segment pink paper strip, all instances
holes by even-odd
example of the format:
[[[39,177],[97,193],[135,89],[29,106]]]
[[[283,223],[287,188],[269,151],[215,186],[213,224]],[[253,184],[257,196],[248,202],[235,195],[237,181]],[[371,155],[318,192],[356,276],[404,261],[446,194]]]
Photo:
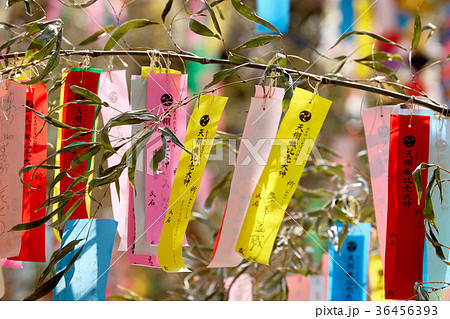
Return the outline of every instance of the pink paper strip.
[[[256,86],[254,99],[252,98],[237,157],[236,166],[233,174],[228,202],[221,229],[216,240],[216,247],[212,262],[207,267],[233,267],[238,265],[242,260],[242,258],[235,250],[236,245],[240,230],[254,189],[267,161],[271,148],[272,142],[276,135],[282,110],[282,98],[285,90],[281,88],[272,88],[266,87],[265,90],[269,98],[265,99],[262,86]]]
[[[131,107],[129,102],[126,75],[126,70],[117,70],[101,73],[99,82],[99,97],[113,107],[101,107],[101,114],[105,124],[112,118],[124,112],[130,111]],[[113,215],[118,224],[117,231],[121,239],[118,249],[120,251],[127,251],[127,230],[126,223],[129,194],[128,181],[128,171],[126,168],[119,177],[120,191],[120,200],[117,194],[116,185],[112,184],[110,189]],[[110,131],[109,137],[113,147],[122,144],[122,139],[131,136],[131,126],[127,125],[113,127]],[[129,144],[120,148],[115,155],[111,156],[108,160],[108,166],[111,167],[118,164],[126,150],[129,148]]]
[[[363,119],[370,171],[373,198],[376,220],[379,248],[384,270],[386,231],[387,214],[388,168],[389,140],[390,126],[390,116],[394,109],[394,106],[380,106],[367,109],[363,111]]]
[[[12,227],[22,222],[22,203],[23,185],[20,181],[18,174],[23,165],[24,151],[24,135],[25,115],[26,87],[13,81],[7,80],[0,84],[0,151],[0,257],[13,257],[19,255],[21,244],[21,232],[8,232]]]
[[[4,268],[23,268],[22,261],[18,261],[12,260],[6,258],[2,258],[1,261],[1,267]]]
[[[156,173],[150,167],[151,160],[155,154],[162,146],[160,131],[153,133],[151,140],[146,147],[146,156],[145,195],[146,199],[145,214],[145,221],[147,240],[149,247],[145,252],[149,254],[157,254],[159,240],[169,202],[171,189],[179,159],[181,154],[181,148],[177,146],[171,141],[167,139],[166,159],[162,161]],[[175,104],[187,97],[187,74],[150,73],[148,77],[147,98],[147,109],[154,114],[159,116],[170,109],[171,110],[178,104]],[[185,138],[187,114],[185,104],[164,117],[160,124],[160,127],[168,127],[183,144]],[[186,238],[183,244],[187,244]],[[141,253],[140,246],[138,252]]]
[[[300,274],[294,274],[286,277],[286,282],[288,289],[288,301],[310,301],[311,293],[311,277],[307,277]]]
[[[252,279],[250,275],[246,274],[243,274],[237,278],[233,284],[234,277],[230,277],[226,278],[224,283],[225,289],[229,289],[228,301],[253,301],[253,288]]]

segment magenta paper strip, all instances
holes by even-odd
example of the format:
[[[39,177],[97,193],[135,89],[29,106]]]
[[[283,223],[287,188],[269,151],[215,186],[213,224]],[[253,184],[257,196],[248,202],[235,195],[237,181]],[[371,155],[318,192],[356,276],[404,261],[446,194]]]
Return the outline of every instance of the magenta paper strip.
[[[0,298],[2,298],[4,296],[5,292],[5,286],[3,272],[1,265],[0,267]]]
[[[235,250],[236,245],[240,230],[252,195],[257,182],[266,164],[271,148],[273,140],[276,136],[277,131],[282,110],[282,98],[285,90],[281,88],[265,88],[266,97],[265,99],[263,89],[260,85],[255,87],[255,97],[251,99],[250,106],[241,141],[237,158],[236,166],[233,174],[228,202],[221,229],[216,240],[216,247],[212,262],[207,267],[233,267],[238,265],[242,260],[242,258]]]
[[[0,257],[13,257],[19,254],[21,246],[21,232],[8,232],[12,227],[18,224],[22,223],[22,203],[23,185],[20,181],[18,174],[23,165],[24,151],[24,133],[26,90],[25,86],[9,80],[0,83],[0,106],[1,110],[0,115]]]
[[[99,83],[99,96],[102,100],[107,102],[111,107],[101,107],[101,114],[105,124],[112,118],[124,112],[130,111],[131,107],[129,102],[126,75],[126,70],[116,70],[101,73]],[[126,223],[129,194],[129,188],[125,186],[128,185],[128,171],[126,168],[119,177],[120,191],[120,201],[118,196],[115,184],[112,184],[110,188],[112,207],[114,218],[118,223],[117,231],[121,239],[118,249],[120,251],[127,251],[127,230]],[[131,126],[127,125],[113,127],[110,131],[109,136],[112,146],[120,145],[122,143],[121,139],[131,136]],[[129,145],[125,145],[116,152],[118,153],[108,158],[108,166],[111,167],[118,164]]]
[[[388,172],[389,137],[390,129],[390,116],[394,109],[394,106],[378,106],[367,109],[363,111],[363,120],[371,179],[373,198],[376,220],[377,231],[379,247],[384,271],[386,233],[387,211]]]
[[[22,261],[11,260],[6,258],[2,258],[0,263],[2,268],[23,268]]]
[[[156,173],[150,167],[151,160],[155,154],[162,146],[160,131],[153,133],[151,140],[146,147],[145,171],[146,169],[145,182],[145,223],[148,247],[145,252],[151,254],[157,254],[159,240],[169,202],[171,189],[181,153],[181,148],[177,146],[171,141],[167,139],[166,159],[162,161]],[[187,74],[159,73],[150,73],[148,76],[147,99],[147,109],[154,114],[160,116],[169,110],[171,112],[165,116],[160,123],[160,127],[168,127],[183,144],[185,139],[187,118],[186,105],[176,107],[178,103],[187,97]],[[186,237],[182,245],[187,245]],[[137,252],[141,253],[140,246]]]

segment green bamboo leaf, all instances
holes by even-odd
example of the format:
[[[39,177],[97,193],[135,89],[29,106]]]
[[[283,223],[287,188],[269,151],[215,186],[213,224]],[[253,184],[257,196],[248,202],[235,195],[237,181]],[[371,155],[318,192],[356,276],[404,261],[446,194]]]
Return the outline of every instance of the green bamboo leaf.
[[[412,50],[416,50],[419,44],[421,36],[422,29],[421,20],[420,16],[419,9],[417,9],[415,19],[414,27],[414,31],[413,38],[411,44],[411,48]]]
[[[281,33],[277,28],[267,21],[261,18],[254,10],[243,3],[239,0],[231,0],[231,2],[234,8],[240,15],[249,20],[257,23],[262,25],[275,32],[281,35]]]
[[[342,229],[339,235],[338,246],[339,252],[344,242],[348,235],[349,229],[349,224],[347,223],[343,223],[342,228]]]
[[[193,32],[203,36],[210,37],[216,37],[214,38],[220,39],[220,36],[211,30],[205,25],[197,21],[193,18],[191,18],[189,23],[189,27]]]
[[[49,24],[38,36],[34,38],[26,50],[24,60],[28,62],[32,60],[41,60],[47,56],[52,50],[54,43],[56,42],[59,31],[59,26],[54,24]]]
[[[354,61],[359,62],[364,62],[375,61],[379,62],[394,61],[403,61],[403,58],[398,54],[392,54],[385,52],[375,52],[374,54],[370,54],[364,57],[359,59],[355,59]]]
[[[98,95],[82,87],[80,87],[76,85],[71,85],[70,88],[75,94],[79,94],[80,95],[86,99],[100,105],[103,105],[107,107],[110,105],[102,100]]]
[[[427,37],[427,40],[433,35],[436,29],[437,29],[435,25],[431,23],[428,23],[428,24],[423,27],[422,26],[421,32],[425,32],[425,31],[429,30],[429,33]]]
[[[235,67],[227,69],[222,70],[218,72],[213,75],[213,79],[209,84],[204,87],[204,91],[205,90],[217,84],[226,78],[230,76],[235,74],[238,70],[246,64],[242,64]]]
[[[229,58],[230,62],[231,62],[235,64],[241,64],[254,62],[250,59],[232,52],[229,52]]]
[[[125,168],[126,166],[125,164],[121,164],[116,166],[114,170],[107,175],[95,178],[94,178],[89,182],[88,189],[88,193],[90,193],[93,189],[100,188],[105,185],[109,185],[114,182],[118,179]]]
[[[398,81],[398,77],[395,75],[395,71],[377,62],[357,62],[378,72],[380,72],[392,77],[396,81],[394,82]]]
[[[165,127],[160,127],[159,129],[162,135],[163,136],[170,140],[176,145],[178,146],[191,155],[192,155],[192,152],[186,148],[176,136],[168,127],[164,126]]]
[[[435,248],[435,252],[438,257],[445,263],[450,266],[450,261],[447,261],[443,252],[442,247],[444,247],[448,249],[448,247],[443,245],[439,243],[436,237],[433,233],[431,227],[429,235],[428,233],[425,229],[425,233],[427,238],[433,246]]]
[[[130,20],[117,27],[108,40],[104,47],[104,50],[107,51],[111,50],[118,41],[128,32],[133,29],[143,28],[143,27],[154,24],[159,24],[156,22],[154,22],[147,19],[133,19],[135,20]]]
[[[43,272],[41,274],[38,281],[37,286],[40,286],[45,279],[50,273],[56,265],[56,263],[62,259],[74,249],[76,245],[82,241],[84,240],[82,239],[78,240],[74,240],[68,243],[62,248],[55,251],[52,255],[47,266]]]
[[[98,0],[90,0],[84,3],[79,3],[78,0],[77,1],[73,0],[68,0],[72,3],[66,3],[68,2],[61,0],[57,0],[60,2],[64,5],[71,8],[77,8],[77,9],[81,8],[85,8],[90,6],[96,2]]]
[[[440,173],[440,167],[436,167],[436,169],[434,171],[434,176],[439,189],[439,193],[441,202],[442,204],[443,198],[443,194],[442,183]]]
[[[78,46],[83,46],[92,43],[96,41],[101,37],[105,35],[107,35],[116,28],[116,25],[108,25],[104,27],[103,27],[99,30],[79,43]]]
[[[421,163],[419,166],[418,165],[414,171],[413,171],[412,175],[416,190],[417,194],[418,201],[418,205],[420,205],[423,189],[422,182],[421,171],[430,167],[434,166],[435,165],[425,163]]]
[[[343,34],[330,49],[331,49],[337,46],[340,42],[349,37],[353,35],[366,35],[371,37],[376,40],[389,44],[393,45],[407,51],[407,49],[399,44],[396,43],[378,34],[367,31],[355,30],[356,31],[351,31]]]
[[[74,168],[85,162],[93,157],[102,149],[102,145],[95,145],[77,155],[71,162],[71,168]]]
[[[262,35],[251,39],[240,45],[232,49],[233,51],[243,49],[257,47],[265,45],[271,42],[271,41],[281,37],[280,35]]]
[[[166,139],[162,134],[161,136],[162,146],[160,147],[152,158],[150,164],[150,168],[155,172],[157,172],[157,170],[161,162],[165,159],[166,155],[167,145]]]
[[[286,89],[284,95],[282,103],[282,108],[283,110],[287,110],[289,106],[291,101],[294,94],[294,86],[292,78],[289,73],[287,73],[283,68],[283,73],[287,79]]]
[[[161,16],[162,21],[165,22],[165,19],[167,15],[170,11],[172,7],[173,3],[173,0],[168,0],[164,9]]]
[[[77,201],[71,205],[67,211],[65,211],[63,215],[50,224],[49,223],[49,227],[60,230],[62,230],[66,222],[71,216],[72,214],[79,205],[85,200],[84,196],[83,196],[76,200]]]
[[[222,32],[221,31],[220,26],[217,19],[215,14],[212,8],[208,2],[204,1],[204,6],[208,11],[214,26],[218,34],[222,36]]]
[[[47,195],[50,199],[52,192],[53,188],[63,179],[67,176],[67,172],[63,171],[57,174],[53,179],[51,183],[47,188]]]
[[[134,189],[135,187],[134,178],[135,174],[137,159],[140,153],[145,146],[148,142],[157,126],[154,126],[140,138],[127,150],[123,156],[122,161],[126,161],[129,162],[128,167],[128,175],[130,183]]]

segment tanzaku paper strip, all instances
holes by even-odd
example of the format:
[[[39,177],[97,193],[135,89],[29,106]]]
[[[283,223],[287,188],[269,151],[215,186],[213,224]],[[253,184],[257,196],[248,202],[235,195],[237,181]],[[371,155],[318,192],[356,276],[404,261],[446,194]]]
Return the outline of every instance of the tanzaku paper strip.
[[[334,249],[330,239],[329,249],[330,259],[328,285],[328,301],[363,301],[367,300],[367,285],[369,261],[370,239],[371,225],[367,223],[358,223],[356,226],[350,225],[348,234],[339,252]],[[341,233],[342,227],[342,222],[337,225],[339,235]]]
[[[151,160],[158,150],[162,147],[161,134],[157,129],[147,144],[145,151],[145,168],[146,172],[145,179],[145,219],[146,235],[148,246],[145,252],[151,255],[156,255],[158,250],[158,246],[166,212],[169,203],[170,193],[181,153],[181,148],[177,146],[170,140],[166,140],[167,146],[165,158],[154,173],[151,167]],[[161,70],[161,73],[148,73],[147,100],[147,109],[152,113],[159,116],[164,116],[159,126],[169,128],[183,144],[185,138],[187,118],[186,105],[179,105],[179,103],[187,97],[187,74],[174,74],[175,70]],[[136,253],[144,253],[139,246],[137,248]]]
[[[384,269],[385,246],[386,236],[388,181],[388,164],[389,144],[390,122],[390,116],[394,109],[394,106],[378,106],[364,110],[362,115],[363,119],[365,137],[370,171],[371,183],[377,230],[379,250]]]
[[[43,114],[47,114],[47,96],[46,85],[39,83],[35,85],[27,87],[26,92],[26,105],[31,109],[26,109],[25,118],[25,125],[24,166],[29,165],[38,165],[46,159],[47,155],[47,125],[43,126],[44,122],[31,110],[32,109]],[[45,209],[36,210],[46,201],[47,170],[43,169],[39,169],[35,172],[31,171],[23,173],[23,181],[32,187],[23,186],[22,223],[26,223],[40,219],[45,216]],[[43,226],[22,232],[21,250],[18,256],[10,259],[33,262],[45,262],[45,226]],[[31,181],[31,179],[34,173],[34,177]]]
[[[99,97],[113,107],[101,107],[101,113],[104,124],[105,124],[114,117],[123,113],[131,110],[128,94],[126,70],[112,70],[114,71],[102,72],[100,76],[99,93]],[[115,184],[111,184],[110,188],[112,208],[114,218],[118,223],[118,233],[121,239],[119,244],[118,251],[127,251],[127,227],[126,222],[129,196],[128,177],[128,170],[126,167],[119,178],[120,192],[120,199]],[[123,143],[123,139],[131,136],[131,126],[127,125],[122,125],[111,128],[109,135],[110,140],[113,146],[119,145]],[[108,166],[112,167],[120,162],[123,155],[130,145],[128,144],[123,146],[113,155],[108,160]]]
[[[238,265],[242,260],[242,256],[235,252],[236,245],[241,227],[245,217],[245,212],[250,202],[251,197],[269,156],[271,144],[276,136],[282,110],[282,99],[285,89],[265,87],[266,97],[264,95],[263,87],[255,86],[255,97],[251,101],[237,157],[236,164],[231,182],[229,199],[224,215],[221,228],[217,237],[212,261],[208,267],[233,267]]]
[[[0,83],[0,105],[1,109],[0,124],[1,141],[0,156],[0,257],[13,257],[19,255],[21,244],[21,232],[8,232],[12,227],[22,222],[22,205],[23,185],[20,181],[18,174],[19,170],[23,167],[24,151],[24,134],[26,91],[26,87],[10,80],[7,80]]]
[[[289,28],[290,14],[290,0],[280,0],[276,1],[268,0],[257,0],[256,3],[257,14],[262,18],[266,20],[276,27],[283,34],[287,32]],[[256,24],[255,28],[257,33],[275,33],[275,32],[260,24]]]
[[[428,161],[430,120],[430,116],[392,114],[391,119],[390,142],[389,141],[388,205],[386,239],[385,270],[385,299],[407,300],[414,297],[414,283],[422,281],[424,237],[424,222],[423,208],[425,196],[422,196],[422,201],[418,205],[417,194],[412,177],[412,173],[419,164]],[[426,171],[422,171],[422,185],[426,187]]]
[[[253,281],[252,277],[248,274],[244,273],[237,278],[233,277],[229,277],[224,280],[224,285],[228,292],[228,301],[253,301]]]
[[[2,258],[1,257],[0,262],[1,267],[6,268],[23,268],[22,261],[11,260],[7,258]]]
[[[86,89],[96,94],[98,93],[98,87],[101,70],[89,68],[84,69],[78,68],[72,68],[67,75],[61,92],[62,96],[62,102],[65,103],[85,99],[80,95],[74,93],[69,87],[75,85]],[[66,124],[76,127],[81,127],[93,129],[95,126],[96,105],[70,104],[61,110],[62,116],[62,121]],[[70,129],[61,129],[60,141],[58,140],[57,145],[63,147],[75,141],[90,142],[93,140],[94,136],[90,134],[73,138],[73,136],[77,131]],[[56,157],[56,161],[63,167],[70,168],[72,159],[87,149],[83,149],[76,151],[62,154]],[[84,199],[74,211],[69,219],[79,219],[88,218],[89,204]],[[93,162],[87,161],[68,171],[73,177],[84,173],[90,169]],[[76,185],[72,186],[71,190],[82,192],[82,195],[75,195],[66,207],[67,209],[73,205],[80,197],[84,197],[85,183],[80,182]],[[65,192],[73,181],[71,177],[66,176],[59,184],[59,188],[55,188],[55,193],[59,191],[61,193]]]
[[[75,246],[74,250],[58,262],[56,268],[56,273],[58,273],[67,267],[76,253],[81,249],[83,250],[73,265],[69,270],[61,279],[53,291],[53,300],[60,301],[105,301],[107,281],[115,235],[117,227],[117,222],[111,219],[83,219],[79,220],[68,220],[65,226],[62,238],[61,247],[64,247],[74,240],[83,240]]]
[[[429,163],[438,165],[448,170],[450,161],[450,125],[447,118],[439,116],[441,115],[436,113],[431,117],[430,126]],[[449,217],[450,207],[450,185],[448,181],[450,178],[449,174],[441,169],[440,174],[442,185],[442,199],[441,201],[439,189],[436,187],[431,196],[435,217],[435,221],[439,231],[439,234],[433,229],[433,233],[436,237],[439,243],[450,247],[450,221]],[[427,239],[426,244],[427,273],[429,282],[450,282],[450,267],[443,262],[436,254],[434,247]],[[448,249],[443,249],[444,257],[448,261],[450,257],[450,253]],[[428,180],[431,179],[434,173],[434,168],[428,169]],[[429,285],[436,288],[442,286],[441,284]],[[439,291],[439,294],[442,298],[442,291]]]
[[[166,214],[158,248],[158,256],[159,262],[163,270],[169,272],[186,271],[182,256],[182,245],[183,239],[188,223],[190,215],[212,145],[220,118],[228,98],[219,96],[213,96],[201,95],[193,109],[186,133],[185,144],[186,149],[192,152],[192,155],[184,151],[181,154],[178,168],[174,180],[169,202],[168,209]]]
[[[3,273],[2,267],[0,265],[0,300],[5,294],[5,285]]]
[[[383,266],[381,256],[380,254],[370,256],[369,265],[369,270],[370,296],[372,299],[372,301],[385,301],[384,294],[384,283]]]
[[[268,265],[276,235],[287,207],[295,191],[305,165],[315,141],[331,105],[331,101],[315,95],[308,91],[296,87],[291,104],[282,121],[267,163],[253,193],[239,237],[235,250],[245,259]]]

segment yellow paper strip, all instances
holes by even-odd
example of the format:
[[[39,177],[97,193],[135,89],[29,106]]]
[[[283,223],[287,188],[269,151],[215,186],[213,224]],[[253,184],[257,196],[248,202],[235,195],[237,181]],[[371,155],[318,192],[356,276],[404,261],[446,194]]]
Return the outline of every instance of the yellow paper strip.
[[[158,259],[162,269],[169,272],[187,271],[182,258],[182,245],[183,239],[188,223],[191,212],[200,184],[201,180],[209,154],[212,147],[212,139],[214,139],[220,118],[228,98],[224,97],[203,95],[200,96],[191,116],[187,129],[185,140],[185,146],[192,154],[182,151],[170,196],[167,212],[161,234],[158,249]]]
[[[384,292],[385,292],[384,283],[383,267],[380,253],[370,257],[369,266],[369,275],[370,291],[370,295],[373,301],[385,301]]]
[[[166,72],[170,74],[181,74],[181,72],[176,70],[170,69],[168,70],[164,68],[155,68],[143,66],[142,68],[141,66],[141,78],[146,79],[144,78],[148,78],[149,74],[154,73],[166,73]]]
[[[308,91],[296,88],[291,104],[283,119],[270,154],[268,161],[253,193],[235,250],[245,259],[264,264],[268,264],[274,242],[286,209],[299,181],[306,162],[332,102],[328,100],[315,95]]]

